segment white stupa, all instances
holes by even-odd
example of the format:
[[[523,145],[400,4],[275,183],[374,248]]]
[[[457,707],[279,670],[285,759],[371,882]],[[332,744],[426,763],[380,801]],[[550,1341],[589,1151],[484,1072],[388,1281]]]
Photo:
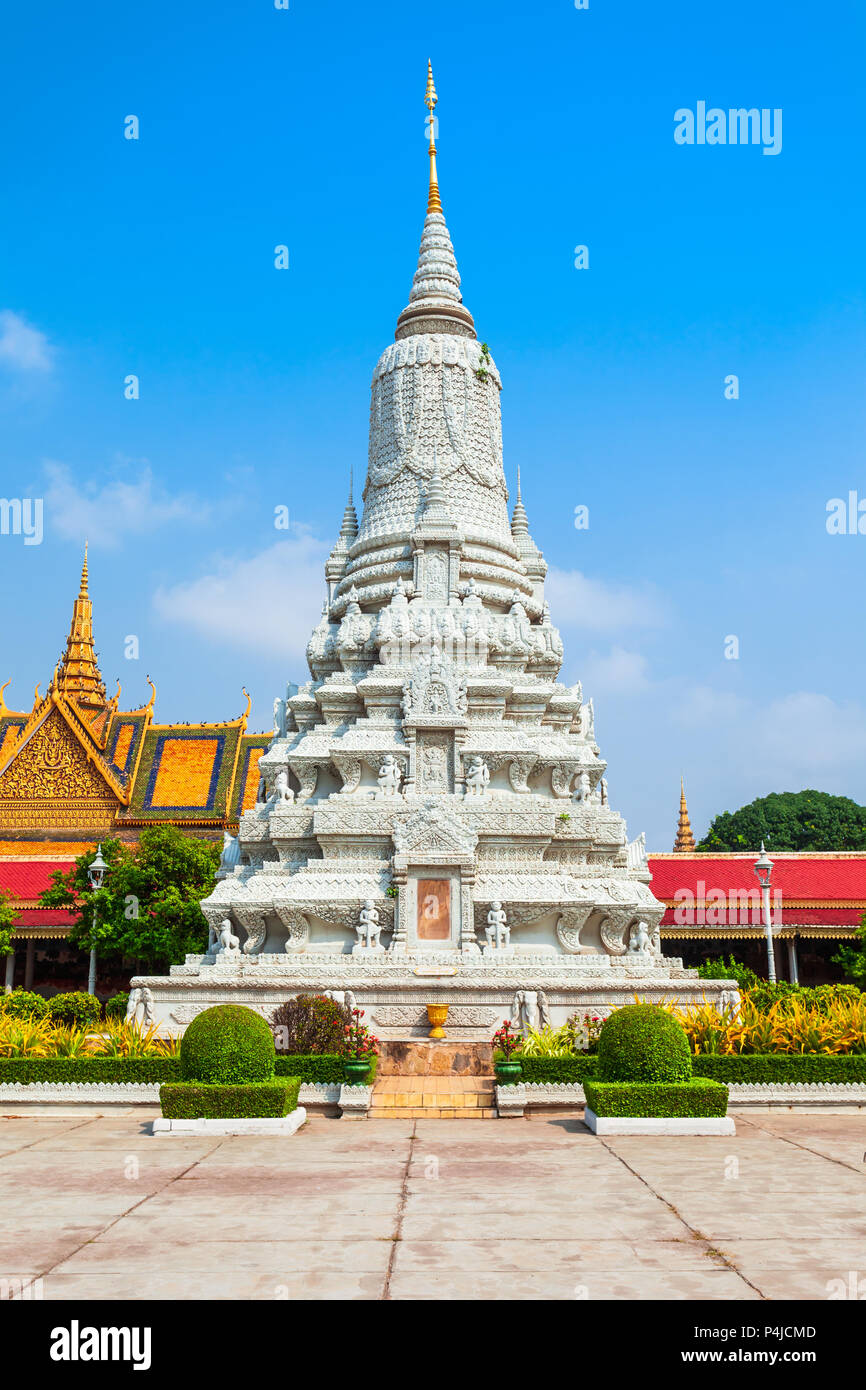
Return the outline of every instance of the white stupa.
[[[350,992],[382,1039],[427,1035],[427,1003],[447,1003],[449,1037],[488,1039],[504,1017],[557,1024],[581,1009],[603,1010],[641,997],[696,1000],[722,989],[662,955],[658,928],[664,906],[650,892],[643,837],[629,845],[623,818],[609,806],[590,700],[558,680],[564,650],[544,597],[545,561],[531,536],[520,490],[509,522],[502,456],[499,373],[462,300],[458,270],[439,196],[435,144],[431,138],[429,197],[419,260],[407,306],[373,374],[368,468],[360,528],[351,497],[326,568],[327,602],[307,648],[311,680],[277,703],[277,733],[262,760],[259,803],[242,817],[238,842],[228,844],[219,881],[203,908],[211,927],[211,947],[164,977],[132,980],[151,989],[158,1019],[179,1028],[214,1002],[245,1002],[268,1015],[275,1004],[300,991]],[[437,98],[430,73],[426,101],[431,113]]]

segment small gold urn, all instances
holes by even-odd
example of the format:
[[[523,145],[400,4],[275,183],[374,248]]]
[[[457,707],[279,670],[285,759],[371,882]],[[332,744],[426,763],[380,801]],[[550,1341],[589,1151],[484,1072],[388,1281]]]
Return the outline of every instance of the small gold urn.
[[[430,1026],[429,1038],[437,1039],[445,1037],[444,1025],[447,1018],[449,1006],[445,1004],[427,1004],[428,1019]]]

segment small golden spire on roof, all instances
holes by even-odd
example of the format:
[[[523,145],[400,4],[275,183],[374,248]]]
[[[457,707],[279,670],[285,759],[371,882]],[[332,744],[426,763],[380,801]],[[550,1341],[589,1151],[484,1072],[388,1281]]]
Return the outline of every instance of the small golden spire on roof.
[[[106,691],[98,666],[93,642],[92,605],[88,590],[87,542],[85,548],[79,592],[74,604],[72,619],[64,653],[51,687],[74,698],[80,706],[93,710],[103,709],[106,703]]]
[[[436,148],[434,134],[435,126],[434,109],[438,99],[435,87],[432,70],[432,62],[428,58],[428,71],[425,101],[430,113],[429,120],[429,190],[427,212],[442,212],[442,206],[439,193],[436,160]]]
[[[673,848],[674,852],[685,853],[693,853],[696,847],[693,833],[691,829],[684,787],[684,780],[681,775],[681,787],[680,810],[676,840]]]

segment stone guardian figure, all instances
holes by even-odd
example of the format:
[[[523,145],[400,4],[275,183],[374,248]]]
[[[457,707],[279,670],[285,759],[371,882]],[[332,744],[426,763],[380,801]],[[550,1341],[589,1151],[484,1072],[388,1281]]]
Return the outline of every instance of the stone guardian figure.
[[[490,772],[482,756],[476,755],[471,758],[466,774],[466,789],[467,795],[481,796],[486,793],[490,779]]]
[[[221,876],[231,874],[240,861],[240,851],[239,838],[231,835],[229,831],[224,831],[224,842],[218,872]]]
[[[241,956],[239,937],[232,930],[232,923],[230,918],[225,918],[216,930],[216,957],[232,958]]]
[[[294,804],[295,794],[289,785],[288,772],[282,769],[277,772],[274,784],[274,791],[269,802],[275,806],[283,804]]]
[[[487,916],[487,924],[485,931],[488,947],[499,949],[510,945],[510,929],[507,925],[507,916],[500,901],[493,901]]]
[[[386,797],[398,796],[402,777],[402,773],[400,767],[392,753],[387,753],[380,767],[377,779],[378,785],[378,795]]]
[[[652,945],[646,922],[640,921],[631,927],[628,949],[628,953],[632,955],[647,955],[651,953]]]
[[[375,907],[373,901],[368,899],[364,903],[359,915],[359,921],[355,928],[359,939],[357,945],[368,948],[379,948],[381,927],[378,911]]]

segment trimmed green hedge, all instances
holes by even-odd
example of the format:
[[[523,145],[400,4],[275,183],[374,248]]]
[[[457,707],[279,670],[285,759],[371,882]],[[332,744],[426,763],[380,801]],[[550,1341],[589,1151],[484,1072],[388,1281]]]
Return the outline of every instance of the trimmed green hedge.
[[[614,1082],[587,1080],[585,1087],[586,1102],[596,1115],[611,1118],[700,1118],[725,1116],[727,1112],[728,1087],[707,1078],[693,1079],[682,1082],[648,1083],[632,1082]]]
[[[693,1057],[693,1072],[695,1076],[707,1077],[731,1084],[768,1083],[780,1084],[829,1082],[834,1083],[866,1083],[866,1054],[827,1055],[823,1054],[761,1054],[725,1055],[703,1054]]]
[[[278,1076],[299,1076],[306,1083],[341,1084],[345,1081],[343,1056],[331,1053],[320,1054],[277,1054],[274,1073]],[[377,1059],[374,1055],[371,1059],[366,1085],[372,1085],[375,1078]]]
[[[520,1061],[521,1073],[516,1084],[526,1083],[539,1084],[580,1084],[587,1077],[597,1073],[598,1060],[595,1055],[583,1054],[567,1057],[521,1057],[515,1053],[513,1060]]]
[[[275,1052],[274,1042],[270,1027],[261,1015],[246,1007],[238,1005],[218,1005],[207,1009],[195,1017],[185,1031],[181,1041],[181,1071],[185,1080],[224,1085],[246,1084],[268,1080],[274,1076]]]
[[[71,1059],[13,1057],[0,1059],[0,1084],[65,1083],[162,1083],[182,1080],[180,1057],[158,1057],[129,1059],[96,1057]],[[343,1058],[335,1054],[277,1055],[274,1074],[279,1078],[298,1077],[302,1083],[342,1084],[344,1080]],[[373,1057],[367,1084],[372,1084],[375,1077],[377,1058]]]
[[[115,1058],[103,1057],[75,1058],[45,1058],[9,1057],[0,1059],[0,1084],[67,1083],[160,1083],[181,1079],[180,1059],[176,1057]]]
[[[160,1088],[160,1101],[163,1117],[171,1119],[283,1118],[296,1109],[301,1080],[297,1078],[275,1078],[266,1081],[243,1084],[208,1084],[195,1081],[164,1084]]]

